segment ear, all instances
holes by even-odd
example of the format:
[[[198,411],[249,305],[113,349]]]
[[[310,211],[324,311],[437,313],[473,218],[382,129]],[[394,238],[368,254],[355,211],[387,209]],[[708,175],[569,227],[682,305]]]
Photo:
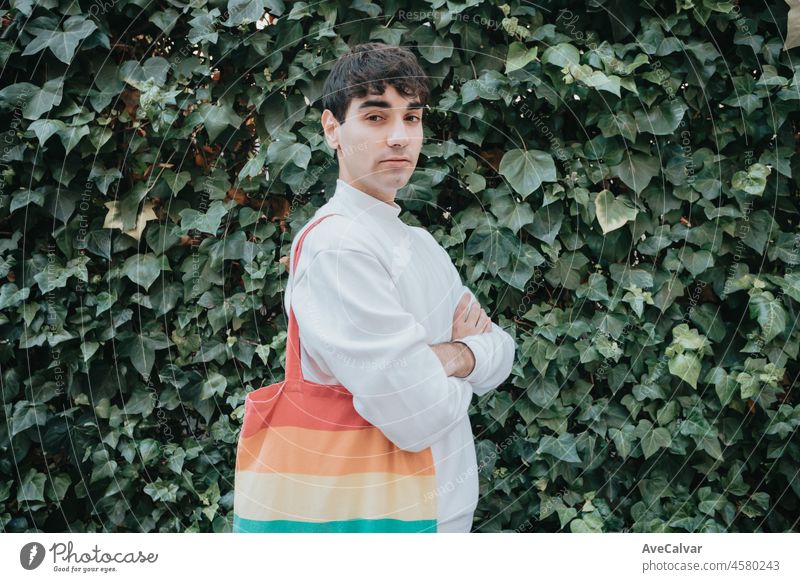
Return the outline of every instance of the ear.
[[[340,125],[333,114],[329,109],[325,109],[322,114],[321,119],[326,142],[332,149],[337,150],[339,146],[339,142],[338,133]]]

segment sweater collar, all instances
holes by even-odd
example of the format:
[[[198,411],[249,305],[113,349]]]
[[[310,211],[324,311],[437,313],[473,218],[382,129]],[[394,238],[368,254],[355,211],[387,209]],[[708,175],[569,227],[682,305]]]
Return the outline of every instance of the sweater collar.
[[[344,208],[349,210],[357,217],[366,214],[377,219],[392,220],[397,220],[402,208],[395,202],[391,204],[382,201],[354,187],[341,179],[337,179],[334,200]]]

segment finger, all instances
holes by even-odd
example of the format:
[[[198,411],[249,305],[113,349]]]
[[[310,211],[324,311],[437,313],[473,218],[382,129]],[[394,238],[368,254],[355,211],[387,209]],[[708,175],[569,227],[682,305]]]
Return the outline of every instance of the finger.
[[[464,323],[468,323],[475,319],[475,309],[478,304],[475,300],[466,307],[464,309],[461,319]]]
[[[457,305],[454,314],[454,319],[463,314],[464,311],[467,307],[470,298],[469,294],[465,292],[462,296]]]
[[[471,321],[474,317],[474,312],[478,303],[470,299],[470,303],[468,305],[465,309],[464,314],[464,321]]]
[[[477,304],[473,302],[469,307],[466,313],[463,321],[469,325],[473,325],[476,321],[478,316],[477,309]]]

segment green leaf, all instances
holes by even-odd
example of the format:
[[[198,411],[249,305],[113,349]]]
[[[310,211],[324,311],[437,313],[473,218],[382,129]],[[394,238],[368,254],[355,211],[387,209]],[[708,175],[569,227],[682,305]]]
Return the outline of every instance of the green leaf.
[[[149,17],[149,21],[155,24],[158,28],[162,30],[165,36],[169,35],[174,27],[179,21],[180,14],[175,10],[171,8],[168,8],[162,11],[156,12]]]
[[[155,362],[155,350],[152,344],[142,335],[136,335],[134,339],[130,340],[128,346],[125,350],[135,368],[141,375],[145,376],[149,375]]]
[[[574,435],[570,433],[563,433],[557,439],[549,435],[545,435],[540,439],[539,446],[537,453],[543,453],[548,454],[562,461],[570,463],[582,463],[581,459],[578,454]]]
[[[780,284],[785,293],[799,303],[800,303],[800,273],[787,273],[784,275],[784,279]]]
[[[125,403],[124,408],[127,415],[141,415],[145,417],[149,416],[154,410],[157,399],[157,395],[152,389],[148,390],[141,388],[136,388],[129,398]],[[137,370],[143,374],[149,373],[150,368],[146,368],[143,364],[141,367],[135,363]],[[136,347],[137,350],[142,348]],[[133,356],[132,352],[129,356]]]
[[[107,458],[97,461],[93,468],[90,480],[90,484],[100,481],[107,478],[114,478],[118,468],[118,462]]]
[[[572,533],[602,533],[603,518],[596,512],[590,512],[588,513],[584,513],[581,518],[570,521],[570,529]]]
[[[596,216],[604,234],[620,228],[630,221],[635,219],[638,212],[628,197],[623,195],[616,197],[608,190],[602,190],[595,198]]]
[[[72,481],[68,474],[58,474],[50,477],[52,478],[46,483],[45,493],[48,500],[56,502],[60,502],[64,499]]]
[[[191,173],[187,171],[184,171],[177,173],[170,169],[165,169],[161,177],[161,178],[168,186],[171,192],[176,196],[191,180]]]
[[[159,478],[154,483],[149,483],[143,488],[144,492],[150,496],[155,502],[163,502],[168,503],[177,501],[177,495],[179,488],[177,483],[170,481],[165,481]]]
[[[551,64],[563,68],[569,65],[578,65],[580,60],[580,54],[577,48],[568,43],[560,43],[545,50],[542,56],[542,63],[547,64]]]
[[[637,133],[637,128],[634,118],[629,113],[623,112],[604,114],[599,116],[598,127],[601,131],[603,136],[607,138],[617,135],[621,135],[631,142],[635,141]]]
[[[490,410],[490,415],[499,425],[503,426],[507,417],[514,409],[514,403],[510,395],[506,392],[497,392],[492,399]]]
[[[266,162],[267,154],[267,148],[261,147],[259,152],[245,163],[236,178],[241,181],[249,177],[255,177],[262,174]]]
[[[577,295],[580,299],[584,297],[590,301],[608,301],[610,298],[608,294],[607,281],[606,277],[599,273],[590,273],[587,285],[579,287],[577,291]]]
[[[80,141],[84,137],[90,133],[89,127],[85,125],[80,126],[70,126],[58,131],[58,135],[65,150],[65,154],[68,154]]]
[[[768,241],[773,234],[777,226],[769,211],[762,209],[751,213],[749,219],[744,219],[738,222],[739,233],[743,233],[741,240],[748,246],[760,254],[763,254]]]
[[[532,222],[528,221],[531,225],[525,229],[538,239],[543,241],[548,244],[552,245],[560,232],[561,227],[563,220],[563,207],[560,202],[556,202],[538,209],[533,216]]]
[[[642,451],[646,459],[649,458],[656,453],[659,449],[669,447],[672,441],[672,436],[668,429],[661,427],[659,427],[646,432],[641,438]]]
[[[534,218],[534,213],[529,204],[517,202],[513,196],[509,194],[505,194],[492,200],[491,205],[491,212],[496,216],[500,223],[506,225],[515,235],[521,227],[532,222]]]
[[[695,329],[689,327],[688,324],[682,323],[673,328],[673,345],[678,345],[684,350],[698,350],[703,351],[707,349],[708,345],[707,339]]]
[[[498,270],[498,276],[505,282],[522,292],[535,271],[535,267],[543,263],[545,259],[536,249],[529,245],[523,244],[519,249],[512,254],[508,265]]]
[[[736,375],[736,382],[740,389],[741,398],[745,400],[757,395],[760,390],[760,385],[758,377],[746,372],[741,372]]]
[[[180,475],[186,458],[186,452],[181,447],[177,447],[177,449],[168,456],[168,460],[167,465],[174,473]]]
[[[770,495],[765,492],[756,492],[741,506],[741,512],[745,515],[750,518],[758,517],[764,515],[769,508],[769,503]]]
[[[18,209],[25,207],[32,203],[42,207],[45,201],[45,196],[44,192],[38,191],[34,191],[27,189],[17,190],[13,195],[9,211],[13,212]]]
[[[764,341],[768,342],[785,331],[787,324],[787,317],[786,312],[781,302],[775,298],[770,291],[765,291],[760,294],[750,298],[749,308],[750,316],[756,318],[762,330],[764,337]]]
[[[241,127],[244,120],[236,114],[230,106],[226,105],[215,106],[208,103],[203,103],[198,109],[199,114],[208,134],[209,138],[212,142],[219,136],[219,134],[229,126],[236,128]]]
[[[710,251],[705,250],[693,251],[691,249],[683,248],[681,255],[681,261],[694,278],[711,268],[714,264],[714,258]]]
[[[411,37],[417,44],[417,49],[422,57],[430,63],[435,64],[451,58],[454,48],[453,39],[449,36],[441,37],[432,27],[420,25],[416,28]]]
[[[786,38],[785,36],[784,46],[785,51],[800,46],[800,4],[795,1],[786,3],[790,5],[787,16]]]
[[[521,241],[506,227],[496,227],[486,224],[482,224],[471,233],[466,245],[466,252],[471,255],[482,253],[488,271],[493,275],[497,274],[498,270],[507,266],[513,257],[519,256]]]
[[[625,460],[633,449],[634,443],[634,427],[628,424],[619,429],[613,428],[609,428],[608,432],[616,449],[622,460]]]
[[[562,529],[576,517],[578,512],[575,508],[571,507],[567,507],[562,504],[556,507],[556,512],[558,516],[560,526]]]
[[[184,209],[180,211],[180,231],[183,235],[193,229],[209,234],[216,235],[222,219],[228,212],[223,202],[219,200],[215,200],[210,206],[207,212],[203,213],[192,209]]]
[[[49,80],[29,98],[22,109],[24,118],[31,120],[38,120],[43,114],[48,112],[61,103],[64,85],[64,76]]]
[[[201,386],[200,398],[203,400],[223,395],[227,386],[227,379],[222,375],[216,372],[211,372]]]
[[[14,407],[14,412],[11,421],[11,436],[14,436],[33,426],[44,426],[47,424],[49,413],[46,405],[41,403],[35,403],[27,401],[18,401]]]
[[[713,367],[706,376],[705,382],[714,384],[716,393],[720,401],[723,406],[729,405],[738,388],[737,382],[732,378],[728,374],[722,367]]]
[[[311,159],[311,149],[306,145],[298,143],[287,144],[280,141],[276,141],[269,144],[267,151],[267,162],[271,170],[275,172],[280,172],[284,170],[288,164],[292,164],[304,170],[307,169]]]
[[[762,196],[767,183],[767,176],[771,173],[771,169],[764,165],[759,163],[755,163],[750,166],[747,172],[741,171],[736,172],[732,178],[732,186],[749,194],[755,196]]]
[[[506,65],[505,72],[506,74],[523,68],[532,61],[536,60],[538,52],[538,46],[534,46],[533,48],[529,48],[525,45],[519,42],[513,42],[509,47],[508,53],[506,59]]]
[[[577,80],[592,88],[605,91],[612,93],[618,97],[620,96],[620,77],[613,75],[607,76],[602,72],[598,70],[593,70],[589,65],[570,65],[568,68],[570,75]]]
[[[38,119],[29,125],[28,129],[34,132],[39,141],[40,145],[44,145],[53,134],[66,129],[66,125],[63,121],[55,119]]]
[[[650,183],[651,179],[660,173],[660,166],[659,159],[655,156],[647,156],[640,154],[631,154],[628,159],[624,159],[620,164],[609,168],[613,176],[617,176],[630,188],[638,194]]]
[[[545,152],[538,150],[526,150],[515,149],[506,153],[500,162],[499,173],[507,179],[512,188],[524,198],[536,190],[544,182],[555,182],[557,178],[555,166],[552,156]]]
[[[698,508],[701,512],[706,514],[711,515],[723,507],[726,501],[724,496],[718,493],[714,493],[710,487],[702,487],[698,492],[699,501]]]
[[[701,370],[701,363],[698,357],[693,353],[684,353],[674,355],[669,361],[669,370],[671,374],[680,378],[696,389],[697,385],[697,380]]]
[[[160,443],[153,439],[144,439],[138,443],[138,448],[142,463],[147,466],[150,462],[160,456]]]
[[[24,302],[29,296],[30,292],[30,288],[19,289],[15,283],[5,283],[0,289],[0,309],[5,309],[9,307],[12,307]]]
[[[93,21],[83,16],[74,15],[70,17],[64,22],[61,30],[48,28],[43,19],[35,19],[30,26],[26,26],[26,32],[35,35],[34,40],[28,44],[21,55],[25,56],[38,53],[45,48],[49,48],[56,57],[65,64],[70,64],[77,48],[83,39],[89,36],[98,27]]]
[[[148,289],[161,273],[161,262],[154,254],[149,253],[145,254],[137,254],[130,257],[126,260],[123,266],[123,272],[130,280],[146,289]]]
[[[255,350],[255,352],[259,357],[264,365],[269,365],[269,354],[271,349],[269,345],[258,345]]]
[[[264,16],[266,0],[229,0],[227,5],[229,17],[224,25],[230,27],[255,22],[259,20]]]
[[[552,268],[546,272],[545,278],[550,284],[555,286],[560,285],[568,289],[577,289],[580,284],[586,277],[587,265],[589,261],[582,253],[576,252],[572,253],[565,253],[559,256]]]
[[[32,501],[40,501],[44,502],[44,488],[46,481],[46,475],[38,472],[35,468],[30,468],[21,479],[20,485],[17,496],[17,502],[20,508],[27,508],[27,504]]]
[[[122,176],[120,169],[114,168],[109,169],[98,163],[93,164],[90,172],[89,179],[94,182],[97,187],[104,195],[108,193],[108,187]]]
[[[82,342],[81,345],[81,357],[84,362],[88,362],[100,346],[100,344],[96,342]]]
[[[688,106],[678,99],[672,99],[667,102],[652,108],[645,112],[640,110],[635,111],[634,115],[638,128],[639,132],[645,132],[657,135],[670,135],[674,134],[688,108]]]

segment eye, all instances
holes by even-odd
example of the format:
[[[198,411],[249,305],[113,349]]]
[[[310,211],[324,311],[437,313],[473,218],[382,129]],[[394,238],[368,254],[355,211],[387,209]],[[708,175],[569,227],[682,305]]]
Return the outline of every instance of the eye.
[[[407,119],[414,118],[416,118],[417,121],[420,121],[421,119],[421,117],[416,115],[412,115],[407,118]]]
[[[383,119],[380,115],[374,114],[372,115],[368,115],[366,119],[370,120],[373,118],[378,118],[379,120]]]

